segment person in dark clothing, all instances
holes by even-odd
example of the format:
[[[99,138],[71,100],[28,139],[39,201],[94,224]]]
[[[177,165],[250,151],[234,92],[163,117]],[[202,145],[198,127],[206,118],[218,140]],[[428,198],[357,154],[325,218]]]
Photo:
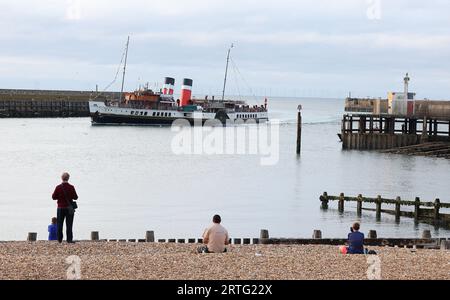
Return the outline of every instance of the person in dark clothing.
[[[351,232],[348,236],[348,242],[349,248],[348,246],[347,253],[350,254],[365,254],[364,243],[364,238],[365,238],[363,233],[359,232],[360,228],[360,224],[358,223],[354,223],[351,229]]]
[[[63,229],[64,219],[66,222],[66,237],[68,243],[73,243],[73,231],[72,231],[74,216],[74,210],[72,206],[72,201],[79,199],[75,189],[72,185],[68,183],[70,176],[68,173],[64,173],[61,178],[63,182],[55,188],[55,190],[52,196],[53,200],[57,200],[57,234],[58,242],[62,244],[63,238]]]
[[[55,216],[53,219],[52,217],[52,222],[48,227],[49,236],[48,239],[50,241],[54,241],[58,239],[57,234],[57,219]]]

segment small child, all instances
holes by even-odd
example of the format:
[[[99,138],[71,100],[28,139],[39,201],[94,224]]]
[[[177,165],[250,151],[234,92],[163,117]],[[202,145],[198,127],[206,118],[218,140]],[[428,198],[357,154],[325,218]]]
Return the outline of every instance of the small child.
[[[50,241],[54,241],[58,239],[57,236],[57,219],[58,218],[54,217],[52,219],[52,225],[51,223],[48,227],[49,236],[48,239]]]

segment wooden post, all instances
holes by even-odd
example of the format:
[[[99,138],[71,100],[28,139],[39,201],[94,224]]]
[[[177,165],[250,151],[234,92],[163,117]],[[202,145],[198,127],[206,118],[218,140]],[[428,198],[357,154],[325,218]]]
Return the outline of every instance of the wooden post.
[[[302,117],[301,113],[302,107],[300,104],[298,107],[298,116],[297,133],[297,152],[296,152],[299,156],[301,153],[301,146],[302,128]]]
[[[450,122],[449,120],[448,133],[449,138],[450,136]]]
[[[155,239],[154,231],[147,231],[146,234],[146,242],[148,242],[152,243],[156,240]]]
[[[390,123],[390,132],[391,134],[395,134],[395,130],[396,120],[395,118],[391,118]]]
[[[417,126],[417,120],[415,119],[409,119],[409,127],[408,134],[416,134]]]
[[[436,199],[434,205],[434,220],[436,224],[438,224],[440,219],[440,208],[441,204],[440,203],[440,199]]]
[[[431,231],[429,230],[424,230],[422,235],[422,239],[430,239],[432,238],[431,233]]]
[[[433,120],[431,117],[429,120],[429,128],[428,132],[429,136],[432,136],[433,134]]]
[[[390,118],[385,118],[384,122],[385,126],[385,133],[388,134],[390,133]]]
[[[339,202],[338,207],[339,212],[344,212],[345,202],[345,198],[344,193],[341,193],[339,198]]]
[[[264,229],[263,230],[262,229],[260,233],[260,237],[261,241],[263,239],[269,239],[269,231]]]
[[[360,194],[358,195],[357,206],[357,215],[360,216],[362,215],[362,204],[363,198],[362,194]]]
[[[401,206],[401,197],[397,197],[396,199],[395,210],[395,216],[396,222],[400,222]]]
[[[427,125],[428,120],[427,122],[427,116],[424,116],[423,123],[423,128],[421,138],[421,143],[425,143],[428,142],[428,138]]]
[[[415,199],[415,206],[414,215],[414,219],[416,223],[419,221],[420,215],[420,199],[421,198],[417,197]]]
[[[450,250],[450,240],[442,240],[441,243],[441,249],[442,251],[449,250]]]
[[[359,120],[359,132],[360,134],[364,134],[366,131],[366,118],[365,116],[361,116]]]
[[[379,120],[379,133],[383,133],[383,117],[380,116],[378,122]]]
[[[324,192],[322,196],[321,195],[320,199],[322,203],[321,208],[325,210],[329,209],[328,208],[328,202],[329,204],[328,196],[327,192]]]
[[[434,121],[434,136],[437,136],[438,134],[438,121],[436,118]]]
[[[375,239],[379,238],[377,236],[377,231],[375,230],[370,230],[368,234],[368,239]]]
[[[36,242],[37,240],[37,233],[34,233],[30,232],[29,234],[28,232],[27,241],[30,242]]]
[[[382,203],[382,199],[380,195],[378,195],[376,202],[376,219],[379,221],[381,218],[381,211]]]
[[[322,231],[320,230],[314,230],[313,235],[313,237],[311,238],[316,239],[322,239]]]
[[[95,231],[91,232],[91,241],[99,241],[99,233],[98,231]]]

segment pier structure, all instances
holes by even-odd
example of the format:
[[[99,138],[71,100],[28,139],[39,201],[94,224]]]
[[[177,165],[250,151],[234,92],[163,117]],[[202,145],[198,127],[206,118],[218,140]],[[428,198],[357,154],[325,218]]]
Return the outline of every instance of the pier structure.
[[[401,115],[381,114],[377,115],[373,114],[363,114],[344,114],[342,121],[342,125],[340,137],[343,143],[343,149],[350,150],[384,150],[414,145],[430,142],[450,142],[450,112],[448,116],[442,115],[438,116],[417,114],[409,116]]]
[[[416,93],[409,92],[410,77],[407,72],[403,80],[404,92],[388,92],[388,99],[359,99],[350,97],[346,99],[345,108],[347,114],[343,115],[340,137],[343,143],[343,149],[370,150],[384,150],[411,146],[431,142],[450,142],[450,101],[425,100],[415,100]],[[447,149],[437,149],[446,155],[450,149],[450,143]]]
[[[261,230],[259,238],[229,238],[229,245],[239,246],[262,245],[330,245],[339,246],[347,244],[347,238],[324,238],[321,230],[314,230],[311,238],[278,238],[269,236],[269,231],[266,229]],[[411,248],[434,249],[450,250],[450,241],[444,238],[433,238],[430,230],[424,230],[421,238],[383,238],[374,230],[370,230],[365,241],[366,246],[377,246],[400,247]],[[97,231],[92,231],[90,240],[82,240],[78,242],[109,243],[116,243],[139,244],[145,243],[158,244],[187,244],[196,245],[203,244],[203,238],[196,239],[192,238],[187,239],[183,238],[154,239],[154,231],[147,231],[146,238],[138,239],[134,238],[128,239],[100,239],[100,233]],[[37,233],[29,233],[27,240],[30,243],[38,242]]]

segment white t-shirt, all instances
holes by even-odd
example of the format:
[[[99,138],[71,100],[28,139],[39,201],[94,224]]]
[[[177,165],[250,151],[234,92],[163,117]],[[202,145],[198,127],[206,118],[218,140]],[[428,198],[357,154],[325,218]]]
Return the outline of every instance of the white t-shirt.
[[[222,225],[214,223],[210,227],[206,229],[203,235],[203,239],[207,239],[208,241],[207,247],[210,252],[219,253],[223,253],[225,249],[225,244],[229,239],[228,232]]]

